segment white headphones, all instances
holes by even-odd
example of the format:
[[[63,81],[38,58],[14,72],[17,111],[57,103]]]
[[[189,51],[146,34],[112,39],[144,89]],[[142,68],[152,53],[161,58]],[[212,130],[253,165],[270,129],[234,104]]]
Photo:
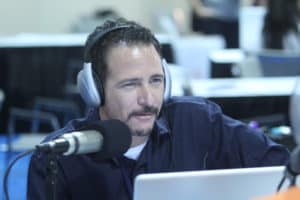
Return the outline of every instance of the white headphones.
[[[90,44],[85,47],[84,58],[84,62],[83,69],[78,73],[77,78],[77,86],[79,90],[81,96],[85,102],[89,107],[97,107],[104,104],[104,97],[103,86],[99,76],[93,71],[92,66],[92,59],[90,53],[92,48],[102,37],[111,32],[116,30],[130,28],[133,26],[129,25],[123,25],[121,26],[116,26],[103,31],[98,33],[94,38]],[[168,69],[167,62],[162,58],[162,64],[164,75],[165,88],[164,89],[164,102],[168,101],[171,95],[171,78],[170,73]]]

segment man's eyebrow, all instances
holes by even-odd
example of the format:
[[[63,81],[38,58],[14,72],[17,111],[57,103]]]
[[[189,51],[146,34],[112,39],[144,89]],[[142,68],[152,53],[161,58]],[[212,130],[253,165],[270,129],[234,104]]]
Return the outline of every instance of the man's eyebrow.
[[[121,85],[128,82],[138,82],[142,80],[141,78],[127,78],[129,79],[124,79],[118,82],[117,81],[117,85]]]
[[[163,78],[164,76],[164,74],[155,74],[150,77],[152,78]]]
[[[129,79],[124,79],[116,83],[117,86],[120,86],[125,83],[134,82],[141,82],[142,80],[142,78],[127,78]],[[155,74],[150,77],[152,78],[164,78],[164,75],[162,74]]]

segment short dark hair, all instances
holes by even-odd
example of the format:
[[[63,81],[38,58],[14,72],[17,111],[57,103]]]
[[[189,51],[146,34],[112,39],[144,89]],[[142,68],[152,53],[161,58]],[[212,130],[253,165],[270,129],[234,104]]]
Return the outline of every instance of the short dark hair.
[[[107,73],[107,62],[106,60],[109,49],[118,45],[122,42],[128,45],[137,45],[142,44],[148,45],[152,44],[161,58],[161,48],[159,43],[152,32],[147,28],[133,21],[129,21],[124,19],[125,18],[121,18],[113,21],[111,20],[106,21],[102,26],[99,26],[89,35],[85,45],[85,48],[90,52],[86,52],[89,54],[92,64],[93,71],[94,71],[100,80],[102,85],[105,84]],[[103,34],[105,31],[112,29],[112,31],[109,31],[102,36],[102,37],[95,41],[95,38],[99,37],[99,34]],[[124,27],[126,28],[116,28],[119,27]]]

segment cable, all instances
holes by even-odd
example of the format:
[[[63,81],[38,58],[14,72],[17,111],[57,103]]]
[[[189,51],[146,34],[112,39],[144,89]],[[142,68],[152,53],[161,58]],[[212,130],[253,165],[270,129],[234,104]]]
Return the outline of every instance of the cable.
[[[284,175],[280,181],[279,185],[277,186],[277,190],[275,191],[279,192],[286,178]]]
[[[9,164],[5,172],[3,184],[4,193],[5,197],[6,200],[9,200],[8,183],[8,178],[11,170],[13,166],[16,162],[17,161],[23,157],[33,152],[35,150],[33,149],[29,150],[28,150],[17,155]]]

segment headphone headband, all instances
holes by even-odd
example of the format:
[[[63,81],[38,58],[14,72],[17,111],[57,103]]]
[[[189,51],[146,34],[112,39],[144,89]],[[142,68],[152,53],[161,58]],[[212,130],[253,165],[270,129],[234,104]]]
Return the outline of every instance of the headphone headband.
[[[86,46],[84,52],[84,62],[86,63],[90,63],[92,60],[91,56],[91,52],[90,52],[94,45],[98,42],[100,38],[104,37],[105,35],[111,32],[118,30],[132,27],[132,25],[121,25],[113,27],[107,29],[100,32],[93,38],[92,39]]]

